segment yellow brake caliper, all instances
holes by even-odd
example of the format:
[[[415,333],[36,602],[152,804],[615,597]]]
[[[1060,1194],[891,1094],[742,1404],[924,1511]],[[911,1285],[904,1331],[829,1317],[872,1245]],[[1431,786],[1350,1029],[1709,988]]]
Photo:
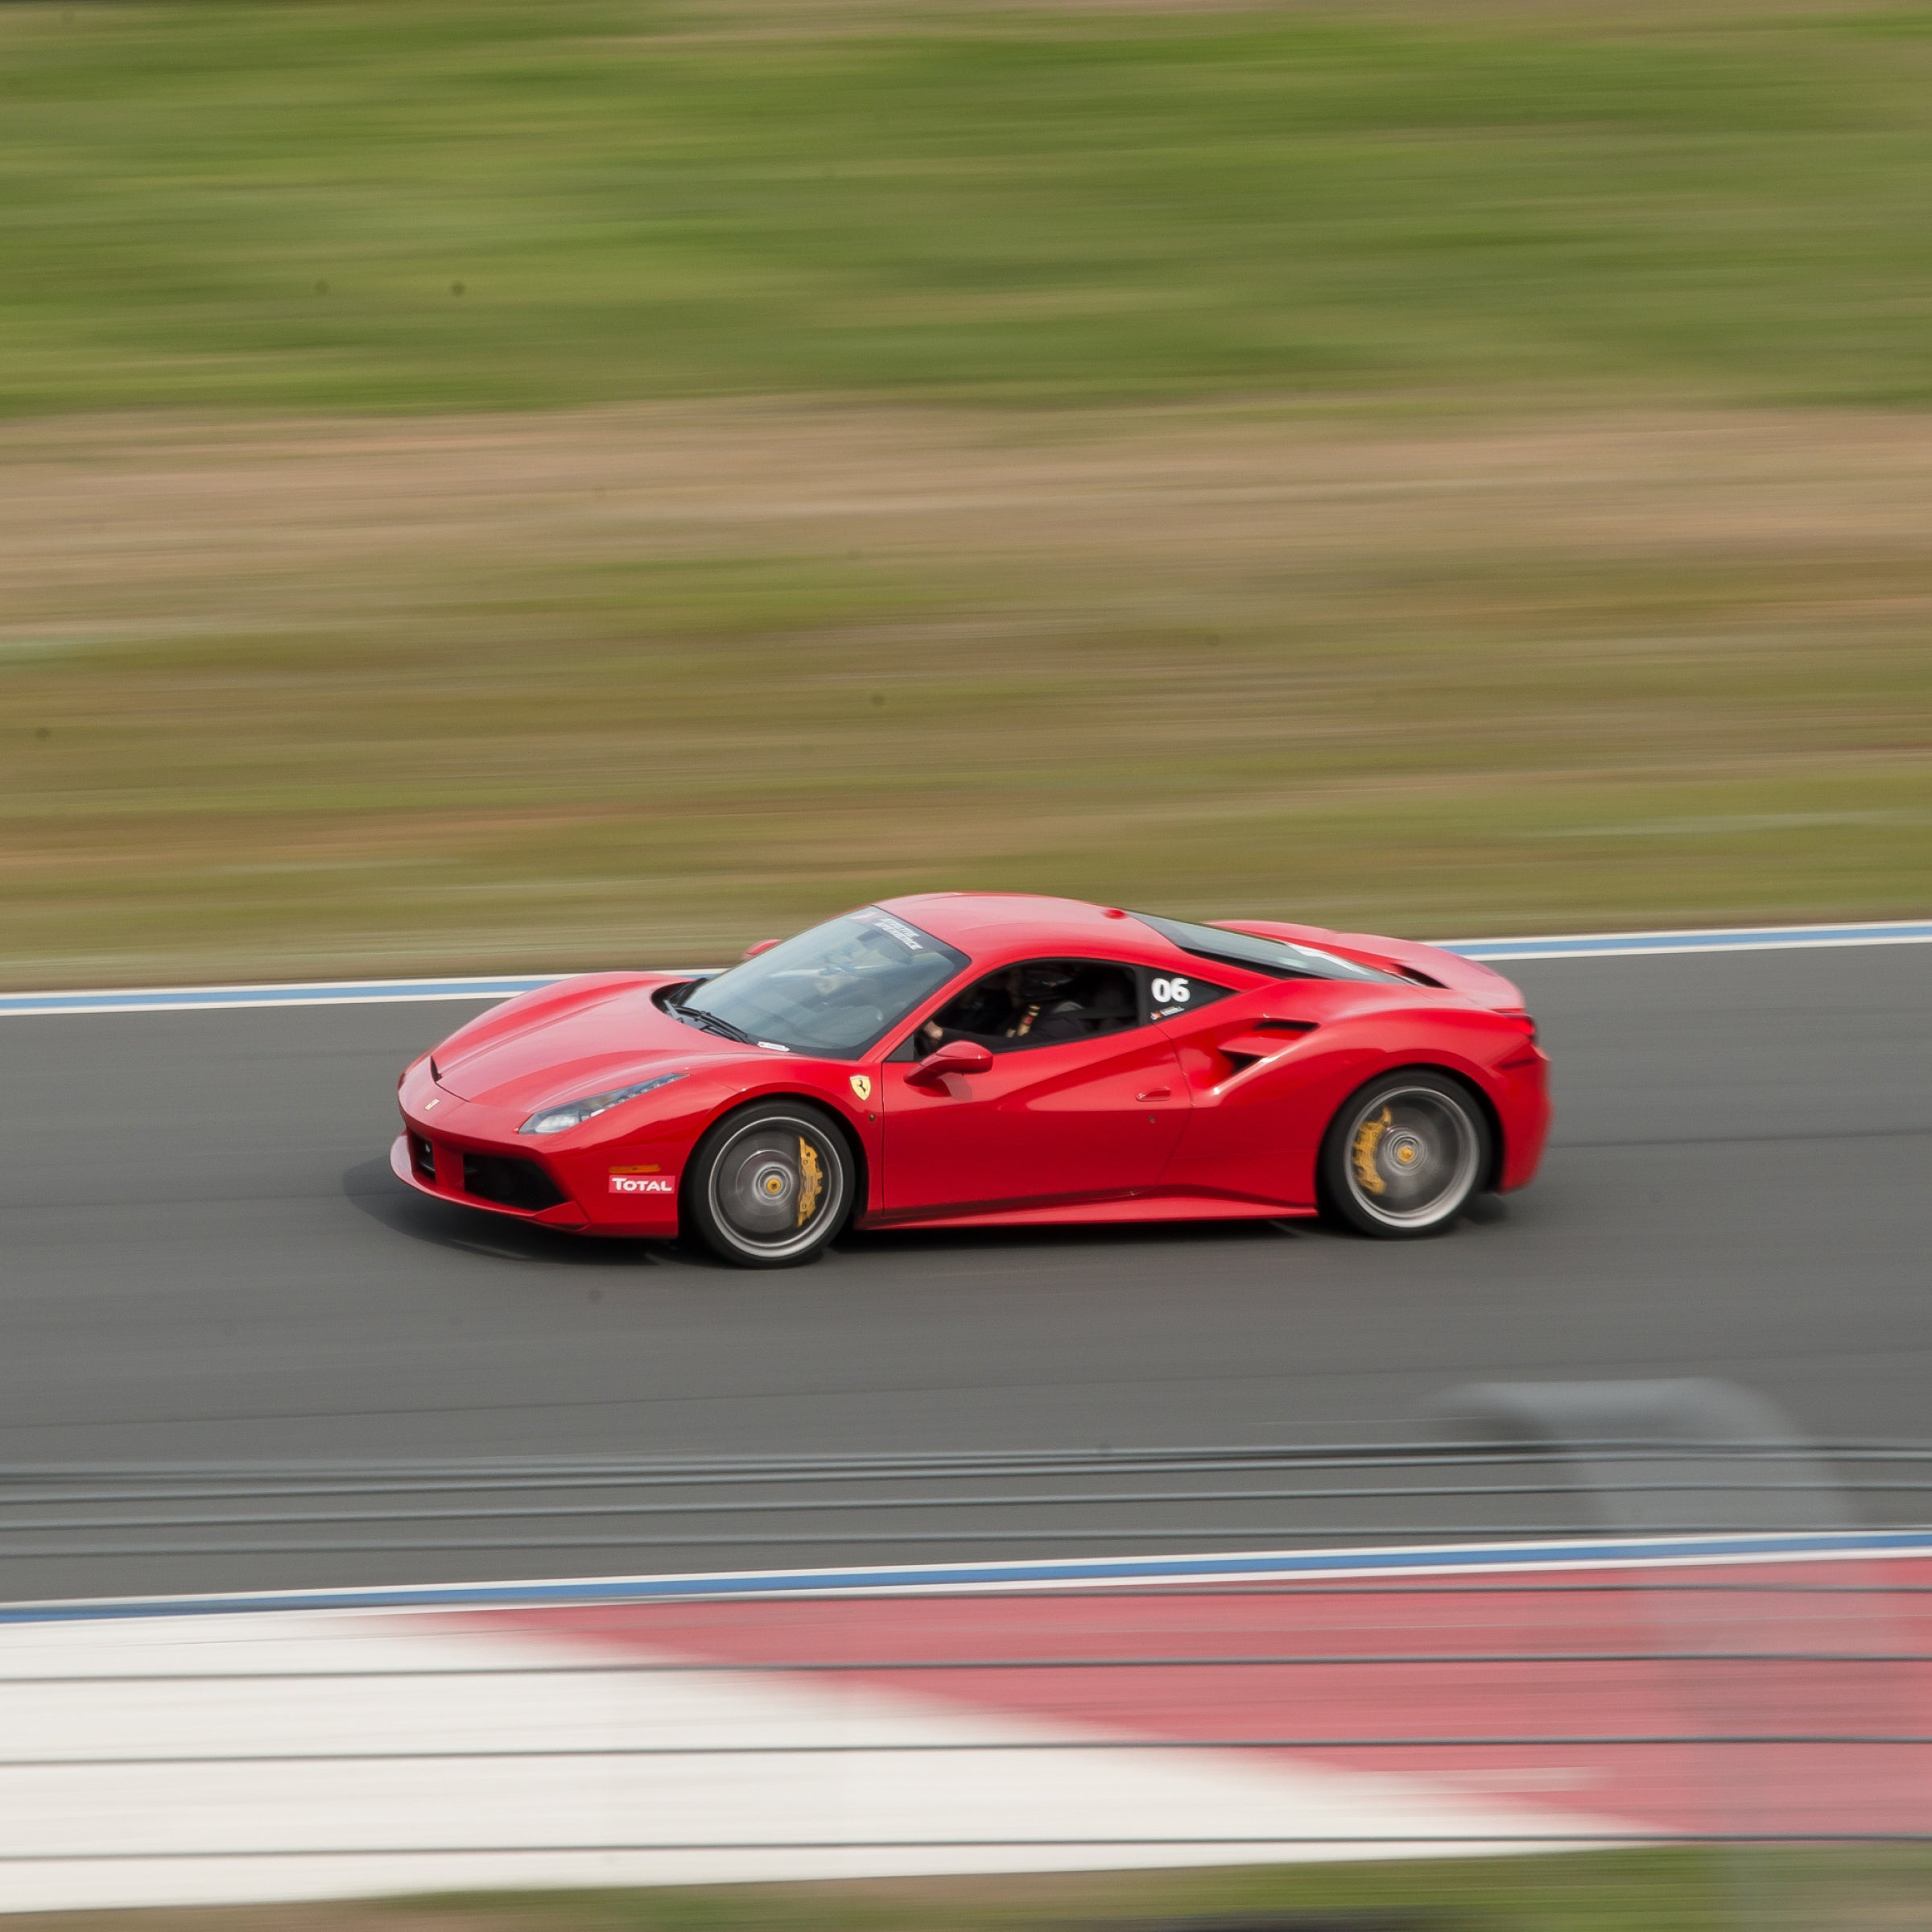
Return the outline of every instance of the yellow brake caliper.
[[[817,1150],[801,1137],[799,1143],[802,1186],[796,1224],[803,1227],[815,1211],[824,1185],[824,1179]]]
[[[1357,1179],[1365,1190],[1377,1195],[1385,1191],[1386,1183],[1376,1166],[1376,1156],[1381,1141],[1393,1123],[1391,1113],[1385,1105],[1378,1118],[1364,1122],[1355,1137],[1352,1151],[1353,1163]]]

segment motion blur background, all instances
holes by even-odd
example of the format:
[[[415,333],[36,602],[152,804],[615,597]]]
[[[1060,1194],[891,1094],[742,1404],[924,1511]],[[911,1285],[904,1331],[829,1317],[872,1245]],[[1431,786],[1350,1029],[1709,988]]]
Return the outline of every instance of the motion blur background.
[[[0,982],[14,988],[706,963],[875,896],[947,886],[1059,890],[1187,916],[1286,916],[1433,938],[1932,913],[1932,4],[1874,0],[17,0],[0,6]],[[1926,1434],[1925,949],[1528,964],[1523,976],[1567,1084],[1544,1183],[1443,1244],[1392,1251],[1276,1228],[856,1244],[777,1293],[626,1245],[489,1232],[394,1188],[382,1158],[394,1067],[461,1016],[446,1009],[19,1018],[6,1044],[0,1426],[8,1595],[280,1587],[720,1563],[745,1523],[819,1562],[952,1548],[1406,1535],[1373,1457],[1357,1513],[1268,1528],[1321,1441],[1403,1443],[1453,1383],[1707,1375],[1766,1388],[1820,1439]],[[1666,1579],[1631,1616],[1551,1590],[1528,1637],[1503,1598],[1426,1597],[1397,1642],[1351,1597],[1317,1634],[1357,1656],[1331,1747],[1440,1777],[1457,1802],[1609,1803],[1667,1828],[1650,1849],[1565,1858],[1011,1880],[704,1900],[597,1895],[213,1913],[248,1858],[443,1843],[427,1805],[487,1757],[505,1806],[458,1818],[489,1858],[532,1833],[673,1831],[622,1780],[663,1751],[663,1719],[568,1704],[532,1638],[543,1694],[411,1711],[354,1630],[365,1704],[251,1691],[249,1641],[21,1620],[1,1647],[0,1912],[34,1899],[189,1900],[164,1926],[402,1928],[1246,1926],[1682,1928],[1928,1926],[1929,1567],[1800,1581]],[[1026,1480],[1180,1443],[1187,1484],[1231,1442],[1261,1459],[1191,1527],[1141,1493],[1030,1496],[981,1523],[891,1491],[863,1536],[782,1463],[666,1474],[653,1455],[1045,1455]],[[1125,1821],[1084,1758],[1055,1777],[981,1773],[1016,1846],[1164,1843],[1166,1799]],[[1188,1749],[1236,1720],[1315,1752],[1311,1672],[1261,1673],[1135,1748]],[[1065,1707],[1132,1730],[1181,1641],[1153,1624]],[[1272,1670],[1324,1601],[1204,1599]],[[1894,1443],[1860,1500],[1877,1522],[1922,1513],[1930,1451]],[[1014,1612],[1015,1653],[1113,1641],[1067,1594]],[[1434,1534],[1474,1496],[1576,1498],[1506,1469],[1444,1492]],[[1042,1837],[1029,1790],[1104,1814],[1101,1839]],[[422,1890],[441,1868],[413,1863],[309,1889]],[[837,1809],[847,1756],[771,1785]],[[691,1733],[743,1785],[729,1699]],[[1798,1828],[1901,1843],[1743,1855]],[[1468,1713],[1389,1692],[1418,1675],[1470,1689]],[[918,1827],[948,1845],[982,1815],[949,1800]],[[714,1845],[781,1823],[720,1804]],[[562,1761],[549,1811],[530,1804],[535,1758]],[[891,1839],[858,1800],[824,1829]],[[1517,1842],[1500,1810],[1459,1843]],[[850,1634],[840,1604],[799,1655]]]
[[[923,0],[310,0],[270,6],[161,2],[0,7],[0,969],[16,986],[350,971],[697,962],[879,894],[939,885],[1060,890],[1184,914],[1297,915],[1426,935],[1924,911],[1931,892],[1932,8],[1885,0],[1351,0],[1351,5],[924,4]]]

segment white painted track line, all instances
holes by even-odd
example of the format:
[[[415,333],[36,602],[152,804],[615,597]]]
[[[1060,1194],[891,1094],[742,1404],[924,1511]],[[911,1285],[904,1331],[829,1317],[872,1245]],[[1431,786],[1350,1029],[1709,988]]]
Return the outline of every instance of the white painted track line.
[[[33,992],[0,995],[0,1017],[91,1013],[140,1013],[200,1009],[470,1001],[499,1001],[573,976],[563,972],[532,975],[220,985],[192,987]],[[669,968],[658,970],[696,973],[716,968]]]

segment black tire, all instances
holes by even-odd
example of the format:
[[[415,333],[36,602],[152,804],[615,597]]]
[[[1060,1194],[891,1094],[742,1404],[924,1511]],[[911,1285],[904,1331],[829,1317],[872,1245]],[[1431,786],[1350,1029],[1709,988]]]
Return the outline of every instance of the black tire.
[[[816,1258],[844,1226],[854,1206],[855,1166],[844,1135],[824,1110],[807,1101],[778,1099],[752,1104],[727,1116],[708,1129],[685,1170],[681,1218],[688,1232],[724,1261],[745,1269],[799,1266]]]
[[[1323,1141],[1319,1169],[1322,1205],[1331,1220],[1371,1237],[1386,1240],[1418,1239],[1443,1232],[1458,1219],[1491,1172],[1492,1137],[1485,1109],[1469,1088],[1454,1076],[1430,1068],[1414,1068],[1379,1076],[1356,1091],[1336,1113]]]

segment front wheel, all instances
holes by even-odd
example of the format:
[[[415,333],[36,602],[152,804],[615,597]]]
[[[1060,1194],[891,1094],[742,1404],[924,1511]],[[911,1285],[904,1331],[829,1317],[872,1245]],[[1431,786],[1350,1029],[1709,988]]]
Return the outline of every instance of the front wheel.
[[[756,1104],[725,1118],[706,1133],[686,1172],[684,1203],[686,1225],[712,1251],[735,1266],[764,1268],[798,1265],[815,1258],[839,1232],[848,1214],[853,1195],[852,1164],[843,1137],[820,1110],[804,1102],[772,1101]]]
[[[1319,1163],[1323,1203],[1333,1217],[1365,1234],[1381,1239],[1413,1238],[1442,1232],[1459,1215],[1490,1169],[1491,1137],[1484,1111],[1468,1088],[1452,1076],[1415,1069],[1381,1077],[1356,1092],[1337,1113],[1324,1139]]]

